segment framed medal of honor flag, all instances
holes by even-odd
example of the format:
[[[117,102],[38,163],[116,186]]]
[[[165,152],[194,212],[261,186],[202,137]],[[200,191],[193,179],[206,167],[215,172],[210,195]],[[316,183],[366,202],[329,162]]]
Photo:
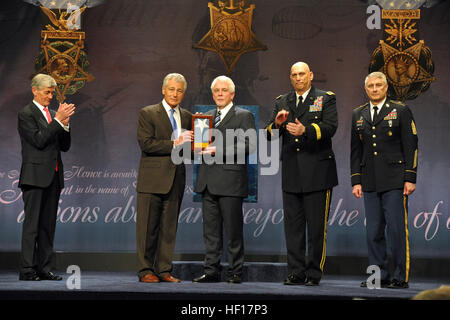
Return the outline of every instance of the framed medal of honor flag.
[[[199,151],[203,150],[211,143],[212,139],[212,132],[211,130],[213,126],[213,119],[212,115],[194,114],[192,117],[192,125],[194,136],[192,143],[192,151]]]
[[[214,105],[195,105],[194,111],[199,113],[192,115],[192,126],[194,133],[194,141],[192,144],[192,148],[197,150],[204,149],[212,140],[211,134],[214,127],[214,120],[212,115],[206,115],[204,114],[218,107]],[[246,160],[247,164],[248,182],[248,197],[244,199],[244,202],[253,203],[258,203],[258,166],[257,151],[247,156]],[[250,111],[254,115],[256,132],[258,132],[259,126],[259,106],[255,105],[237,105],[235,106]],[[194,161],[193,184],[195,184],[198,169],[200,162]],[[202,202],[202,195],[194,192],[193,202]],[[203,132],[200,136],[200,130],[209,130],[209,132]]]

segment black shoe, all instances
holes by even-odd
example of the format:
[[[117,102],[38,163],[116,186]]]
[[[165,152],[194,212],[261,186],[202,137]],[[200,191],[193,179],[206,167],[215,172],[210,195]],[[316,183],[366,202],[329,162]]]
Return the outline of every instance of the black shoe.
[[[19,280],[24,281],[39,281],[42,279],[37,275],[38,274],[34,272],[31,272],[27,273],[20,273],[19,276]]]
[[[408,282],[403,281],[395,279],[393,279],[391,283],[387,286],[387,288],[394,289],[405,289],[409,288]]]
[[[380,283],[381,288],[387,288],[391,283],[391,281],[389,280],[381,280]],[[367,281],[363,281],[362,283],[361,281],[360,287],[367,288]]]
[[[318,286],[320,281],[320,279],[308,278],[305,284],[307,286]]]
[[[204,274],[201,276],[193,279],[192,282],[197,283],[205,283],[220,282],[220,278],[219,275],[212,275]]]
[[[291,274],[285,279],[284,284],[285,285],[304,285],[305,283],[305,277],[302,277],[295,274]]]
[[[241,276],[235,274],[230,276],[229,275],[227,282],[229,283],[233,283],[237,284],[242,283],[242,281]]]
[[[62,277],[56,275],[51,272],[47,272],[47,273],[38,273],[40,280],[44,280],[61,281],[62,279]]]

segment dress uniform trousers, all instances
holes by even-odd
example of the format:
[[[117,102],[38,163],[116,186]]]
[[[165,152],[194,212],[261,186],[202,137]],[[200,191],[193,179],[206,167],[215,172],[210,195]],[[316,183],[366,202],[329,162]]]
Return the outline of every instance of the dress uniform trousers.
[[[409,247],[407,221],[408,221],[407,215],[408,207],[407,196],[403,195],[403,190],[398,189],[382,192],[364,192],[364,201],[366,217],[367,240],[369,260],[369,264],[379,266],[381,270],[381,280],[389,280],[390,276],[387,256],[385,228],[392,255],[394,268],[395,268],[393,278],[402,281],[408,282],[410,257],[409,256]]]
[[[283,192],[284,216],[284,223],[286,239],[287,254],[289,274],[295,274],[300,277],[306,277],[310,279],[320,280],[322,275],[326,256],[326,245],[327,223],[332,189],[319,191],[303,193],[297,193]],[[308,239],[308,262],[307,265],[305,259],[306,249],[306,236]]]

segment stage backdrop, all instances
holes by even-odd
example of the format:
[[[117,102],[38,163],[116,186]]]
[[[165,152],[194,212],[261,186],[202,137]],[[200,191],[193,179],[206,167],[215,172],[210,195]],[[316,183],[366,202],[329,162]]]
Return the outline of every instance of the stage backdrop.
[[[182,106],[194,112],[194,105],[213,105],[210,88],[212,78],[228,72],[218,54],[192,47],[211,29],[207,1],[191,0],[110,0],[83,13],[82,28],[86,33],[85,48],[94,80],[65,100],[76,104],[78,113],[71,119],[72,149],[63,156],[66,186],[61,197],[57,221],[55,250],[75,252],[135,252],[136,193],[135,189],[140,152],[136,135],[137,114],[142,107],[160,102],[162,79],[169,72],[181,72],[188,80],[188,89]],[[313,86],[336,93],[339,118],[339,127],[333,140],[340,183],[333,191],[327,238],[327,255],[366,256],[363,202],[352,197],[349,167],[350,122],[352,109],[366,102],[363,84],[373,51],[383,37],[382,29],[367,29],[367,3],[357,0],[321,1],[279,0],[275,1],[253,0],[256,6],[251,28],[268,50],[242,54],[230,76],[236,84],[236,105],[259,105],[259,127],[263,129],[270,116],[276,97],[290,91],[289,68],[296,61],[307,61],[315,75]],[[417,190],[409,199],[408,224],[412,257],[450,258],[450,218],[449,214],[450,164],[449,134],[450,114],[450,46],[448,35],[450,31],[449,2],[444,1],[430,8],[422,8],[419,35],[432,50],[436,81],[416,99],[407,102],[415,117],[419,140]],[[0,23],[0,251],[19,251],[23,218],[23,202],[17,186],[21,162],[20,141],[17,131],[17,112],[32,100],[30,80],[39,51],[42,13],[38,7],[19,1],[2,1]],[[245,251],[251,255],[285,255],[285,248],[280,173],[270,176],[258,175],[258,202],[244,204]],[[192,178],[193,166],[189,164],[186,190],[180,216],[175,253],[204,253],[201,204],[193,201]]]

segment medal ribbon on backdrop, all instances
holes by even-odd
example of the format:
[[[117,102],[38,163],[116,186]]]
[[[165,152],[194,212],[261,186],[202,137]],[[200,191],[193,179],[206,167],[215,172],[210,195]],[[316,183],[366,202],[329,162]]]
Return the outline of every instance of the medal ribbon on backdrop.
[[[210,9],[210,20],[211,28],[205,36],[197,43],[193,45],[194,48],[207,50],[215,52],[220,56],[227,69],[227,74],[230,75],[241,55],[251,52],[262,50],[267,50],[267,46],[263,45],[256,37],[251,28],[252,22],[253,12],[255,8],[255,4],[249,4],[247,0],[229,0],[219,1],[215,4],[209,1],[208,6]]]
[[[425,41],[419,39],[420,9],[410,10],[387,10],[383,9],[382,14],[384,40],[380,40],[379,45],[373,52],[369,67],[369,72],[380,71],[386,75],[389,83],[389,87],[388,96],[395,100],[403,101],[415,99],[423,92],[427,90],[435,79],[434,74],[434,64],[431,49],[425,45]]]
[[[35,61],[35,69],[36,73],[45,73],[51,75],[57,82],[56,94],[58,102],[63,102],[67,95],[73,95],[87,83],[94,80],[94,76],[89,73],[89,62],[87,58],[87,54],[84,48],[85,32],[81,31],[81,16],[87,7],[85,6],[80,7],[70,2],[64,3],[66,5],[55,7],[56,2],[50,2],[48,7],[41,5],[42,12],[45,14],[46,22],[44,28],[41,32],[41,49]]]

